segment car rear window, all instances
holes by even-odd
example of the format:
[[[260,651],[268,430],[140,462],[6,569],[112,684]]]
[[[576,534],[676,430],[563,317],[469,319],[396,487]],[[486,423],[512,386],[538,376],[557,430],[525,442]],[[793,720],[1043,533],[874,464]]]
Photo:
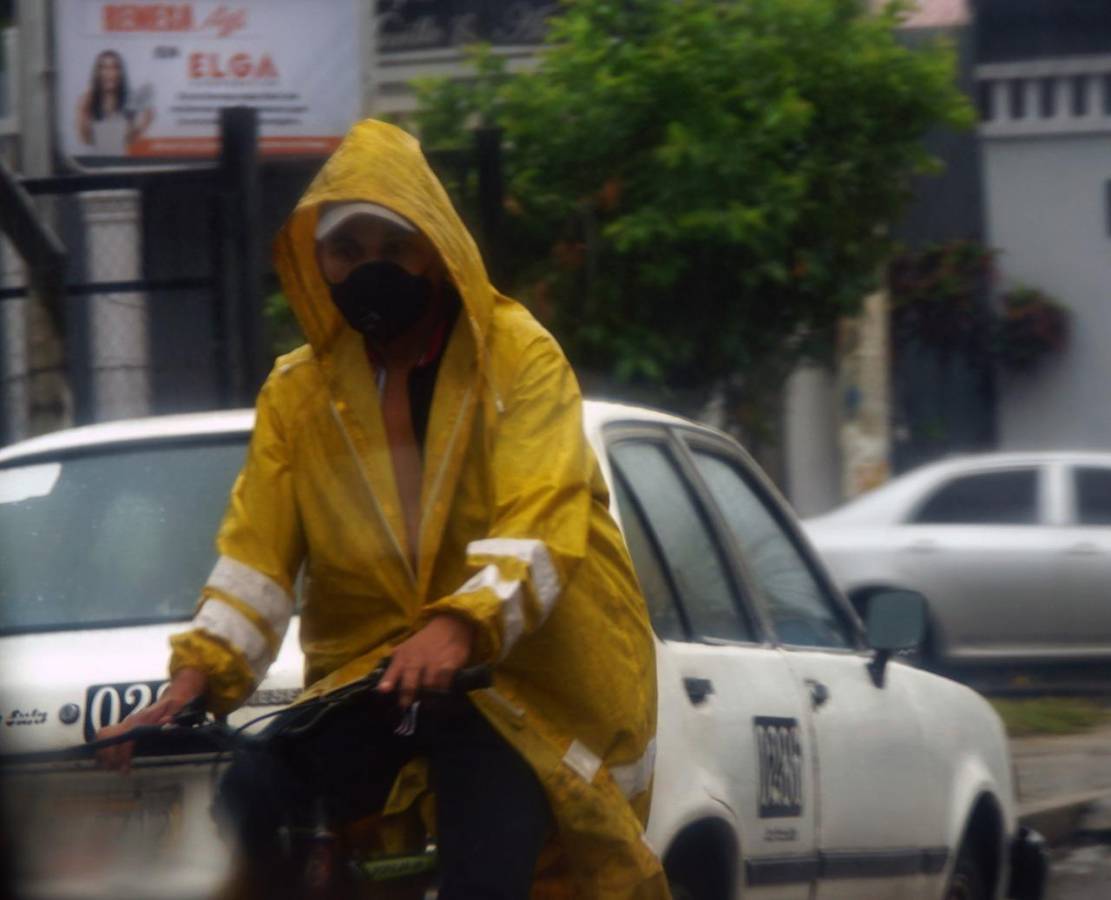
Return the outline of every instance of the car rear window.
[[[1074,471],[1075,486],[1077,501],[1077,518],[1079,524],[1104,526],[1111,525],[1111,468],[1081,467]]]
[[[175,620],[189,617],[215,559],[214,539],[232,485],[245,456],[245,437],[229,441],[155,444],[69,456],[0,468],[0,630],[5,632]]]

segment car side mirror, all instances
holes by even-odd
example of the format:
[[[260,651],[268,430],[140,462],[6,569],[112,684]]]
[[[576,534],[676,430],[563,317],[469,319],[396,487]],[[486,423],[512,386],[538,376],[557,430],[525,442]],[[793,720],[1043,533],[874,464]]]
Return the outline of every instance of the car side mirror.
[[[876,651],[874,657],[868,664],[868,669],[877,688],[884,685],[886,667],[892,652],[917,649],[924,640],[926,628],[926,602],[924,597],[917,592],[902,590],[887,590],[872,595],[868,606],[866,623],[868,644]]]

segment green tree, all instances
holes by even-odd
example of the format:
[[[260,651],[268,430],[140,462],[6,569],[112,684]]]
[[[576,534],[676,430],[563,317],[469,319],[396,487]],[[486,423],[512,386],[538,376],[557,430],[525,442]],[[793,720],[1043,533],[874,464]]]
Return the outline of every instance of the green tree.
[[[828,354],[836,320],[855,311],[876,282],[890,248],[887,231],[907,200],[909,177],[932,167],[920,139],[935,125],[960,126],[971,120],[970,105],[955,86],[953,54],[943,45],[915,51],[901,45],[894,34],[904,7],[897,2],[872,15],[859,0],[573,0],[551,21],[548,48],[534,71],[508,77],[498,56],[480,49],[472,81],[420,82],[417,123],[428,146],[460,144],[463,130],[480,123],[503,128],[510,185],[508,243],[515,283],[506,285],[551,324],[575,363],[624,381],[699,388],[730,377],[739,388],[749,429],[766,419],[784,379],[803,358]]]

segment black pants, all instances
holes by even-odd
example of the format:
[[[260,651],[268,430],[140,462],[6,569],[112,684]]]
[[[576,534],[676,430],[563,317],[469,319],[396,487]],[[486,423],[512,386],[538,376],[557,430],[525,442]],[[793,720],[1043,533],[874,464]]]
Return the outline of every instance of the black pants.
[[[306,736],[284,737],[299,714],[294,707],[266,729],[271,751],[239,753],[220,784],[217,812],[236,831],[253,875],[268,883],[271,896],[295,896],[281,838],[283,826],[311,827],[323,803],[330,821],[341,825],[382,809],[399,769],[416,755],[427,758],[436,799],[437,839],[441,875],[440,900],[521,900],[528,897],[536,860],[553,823],[549,806],[535,773],[467,701],[457,701],[453,708],[429,709],[426,703],[419,709],[412,735],[396,735],[399,718],[393,698],[378,709],[346,709],[335,713]]]

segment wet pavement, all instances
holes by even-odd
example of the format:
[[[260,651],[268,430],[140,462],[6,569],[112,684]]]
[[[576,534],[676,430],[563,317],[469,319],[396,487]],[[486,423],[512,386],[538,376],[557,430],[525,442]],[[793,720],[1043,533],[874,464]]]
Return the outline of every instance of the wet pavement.
[[[1105,725],[1088,732],[1059,736],[1040,736],[1011,739],[1011,750],[1018,777],[1018,798],[1021,805],[1090,791],[1111,790],[1111,725]],[[1111,890],[1107,896],[1111,900]]]
[[[1036,802],[1092,790],[1111,790],[1111,725],[1090,732],[1068,736],[1020,738],[1012,741],[1012,752],[1018,776],[1020,803]],[[1080,820],[1073,838],[1063,846],[1054,849],[1049,887],[1046,900],[1111,900],[1111,796],[1109,799],[1093,806]]]
[[[1070,847],[1054,854],[1049,887],[1046,900],[1108,900],[1111,896],[1111,842]]]

